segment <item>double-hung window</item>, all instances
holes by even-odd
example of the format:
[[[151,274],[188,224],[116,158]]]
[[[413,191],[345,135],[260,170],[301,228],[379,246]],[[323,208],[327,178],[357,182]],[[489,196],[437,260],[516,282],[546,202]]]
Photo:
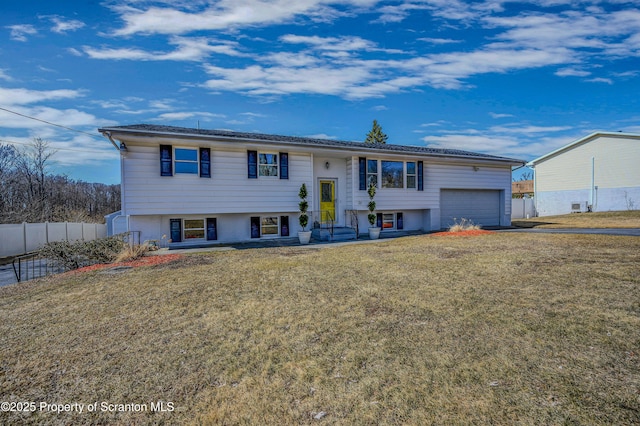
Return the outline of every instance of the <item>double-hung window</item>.
[[[253,151],[247,151],[248,179],[256,179],[259,177],[279,177],[279,179],[289,179],[289,155],[285,152],[274,153]]]
[[[185,174],[198,175],[204,178],[211,178],[211,149],[202,147],[198,148],[178,147],[174,147],[171,145],[160,145],[160,172],[161,176],[174,176],[174,174]]]
[[[272,153],[264,153],[260,152],[258,156],[259,162],[259,176],[271,176],[278,177],[278,154]]]
[[[205,230],[204,219],[184,219],[184,240],[197,239],[205,239]]]
[[[279,230],[279,224],[277,216],[271,216],[267,217],[261,217],[261,236],[278,236]]]
[[[406,165],[406,179],[407,183],[406,187],[409,189],[415,189],[416,187],[416,163],[414,162],[407,162]]]
[[[198,174],[198,149],[194,148],[175,148],[174,156],[175,172],[177,174]]]
[[[378,162],[377,160],[373,160],[367,159],[367,187],[371,186],[373,184],[376,188],[378,185]]]

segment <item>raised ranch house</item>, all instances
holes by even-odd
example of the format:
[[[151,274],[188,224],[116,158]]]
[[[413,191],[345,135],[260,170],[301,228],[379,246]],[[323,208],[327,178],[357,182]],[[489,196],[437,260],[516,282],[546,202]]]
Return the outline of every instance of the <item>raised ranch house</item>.
[[[640,208],[640,135],[617,132],[597,132],[575,141],[557,150],[531,161],[528,165],[534,169],[534,186],[536,210],[539,216],[559,215],[575,212],[636,210]]]
[[[386,144],[376,144],[214,130],[206,130],[141,124],[98,129],[121,151],[122,211],[113,220],[114,232],[138,231],[142,240],[170,239],[174,245],[248,241],[253,239],[295,237],[300,228],[298,222],[298,192],[303,183],[307,185],[311,227],[323,230],[322,238],[330,238],[345,229],[367,233],[368,182],[376,184],[377,221],[383,231],[430,231],[445,228],[456,219],[466,218],[484,226],[509,226],[511,211],[511,167],[524,164],[520,160],[456,150]]]

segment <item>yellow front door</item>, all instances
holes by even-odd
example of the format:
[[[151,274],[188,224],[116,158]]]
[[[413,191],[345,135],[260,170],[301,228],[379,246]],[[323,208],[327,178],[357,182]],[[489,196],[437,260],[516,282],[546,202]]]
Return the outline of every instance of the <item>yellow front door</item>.
[[[335,222],[336,220],[335,209],[335,181],[331,180],[321,180],[319,184],[320,184],[320,205],[321,215],[320,215],[322,223]]]

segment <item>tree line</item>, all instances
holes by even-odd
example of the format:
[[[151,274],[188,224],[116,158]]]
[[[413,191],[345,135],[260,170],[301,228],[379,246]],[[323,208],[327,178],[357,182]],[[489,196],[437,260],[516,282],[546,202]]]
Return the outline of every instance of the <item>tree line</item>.
[[[104,215],[120,210],[120,185],[110,185],[99,183],[92,183],[71,179],[64,175],[50,173],[51,157],[57,152],[49,147],[48,142],[36,137],[31,144],[22,148],[0,144],[0,223],[43,222],[104,222]]]

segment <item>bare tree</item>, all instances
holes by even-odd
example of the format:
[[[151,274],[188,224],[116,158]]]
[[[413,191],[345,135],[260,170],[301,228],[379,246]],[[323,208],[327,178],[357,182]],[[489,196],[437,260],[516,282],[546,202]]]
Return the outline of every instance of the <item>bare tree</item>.
[[[100,183],[89,183],[70,179],[64,175],[56,175],[50,172],[51,157],[57,152],[51,149],[48,143],[37,137],[33,143],[24,149],[19,150],[9,145],[0,145],[0,223],[8,223],[52,221],[91,221],[102,222],[105,215],[120,209],[120,185],[108,185]]]
[[[45,221],[51,212],[51,207],[48,202],[46,188],[48,171],[50,162],[50,158],[54,155],[56,151],[50,148],[49,143],[39,138],[34,138],[31,144],[22,150],[17,162],[18,173],[22,175],[26,183],[28,192],[28,200],[31,207],[25,219]]]

